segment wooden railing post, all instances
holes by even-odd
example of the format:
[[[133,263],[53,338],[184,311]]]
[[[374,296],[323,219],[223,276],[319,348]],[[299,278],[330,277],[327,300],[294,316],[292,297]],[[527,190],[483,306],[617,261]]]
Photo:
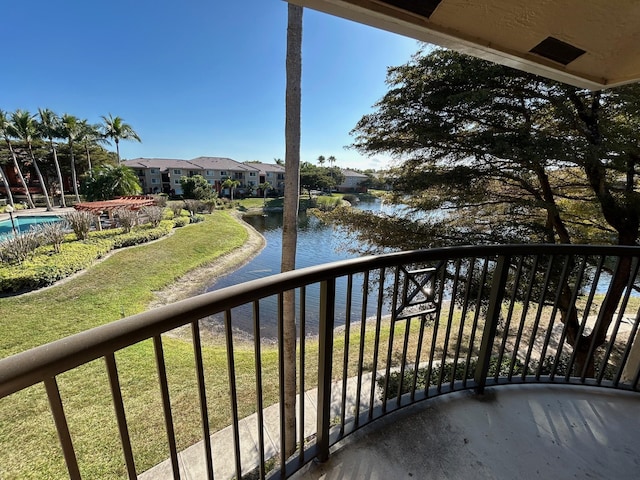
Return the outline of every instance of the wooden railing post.
[[[499,256],[492,279],[492,286],[489,301],[489,305],[485,322],[479,355],[475,373],[476,393],[483,394],[491,359],[491,354],[494,340],[501,311],[502,302],[506,286],[507,277],[509,272],[510,260],[510,256]]]
[[[333,339],[335,304],[335,279],[321,282],[320,291],[319,343],[318,376],[317,419],[317,461],[324,462],[329,458],[329,437],[331,406],[331,386],[333,351]]]

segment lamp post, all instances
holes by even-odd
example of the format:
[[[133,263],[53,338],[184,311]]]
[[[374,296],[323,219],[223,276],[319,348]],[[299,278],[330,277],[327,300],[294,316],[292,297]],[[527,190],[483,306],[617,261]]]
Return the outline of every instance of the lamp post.
[[[14,208],[10,205],[9,205],[5,207],[5,211],[9,214],[14,235],[17,236],[18,234],[15,224],[14,218],[13,215]]]

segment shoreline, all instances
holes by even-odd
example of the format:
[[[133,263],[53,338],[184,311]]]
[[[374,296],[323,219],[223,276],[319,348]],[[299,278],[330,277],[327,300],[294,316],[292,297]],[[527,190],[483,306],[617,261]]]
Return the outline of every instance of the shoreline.
[[[162,289],[152,292],[155,298],[148,304],[148,309],[152,309],[205,293],[205,289],[221,277],[241,267],[253,259],[266,245],[266,240],[259,232],[241,218],[240,212],[234,210],[230,215],[247,230],[248,238],[241,246],[213,260],[208,264],[194,269],[176,280],[171,284]]]

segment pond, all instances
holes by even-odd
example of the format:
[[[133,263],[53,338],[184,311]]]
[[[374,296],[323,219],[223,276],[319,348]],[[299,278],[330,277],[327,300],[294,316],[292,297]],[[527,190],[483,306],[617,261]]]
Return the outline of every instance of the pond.
[[[348,252],[349,247],[356,247],[356,240],[347,233],[344,229],[325,224],[315,217],[302,212],[299,216],[296,267],[301,268],[357,257],[359,255]],[[266,215],[253,215],[243,218],[266,238],[266,246],[257,256],[244,266],[226,276],[221,278],[206,290],[210,291],[275,274],[280,272],[282,240],[282,213],[270,213]],[[261,331],[262,337],[273,338],[277,337],[277,308],[275,297],[260,302],[261,317],[263,321]],[[307,333],[312,334],[317,332],[318,321],[317,316],[319,297],[319,286],[307,289],[307,312],[316,312],[306,319]],[[347,278],[342,278],[337,281],[336,310],[336,325],[345,324]],[[362,308],[362,289],[363,275],[353,277],[352,320],[359,320]],[[234,325],[244,331],[252,332],[251,310],[247,308],[234,309],[232,316]],[[358,203],[357,208],[375,211],[380,211],[381,205],[379,200]],[[377,306],[369,304],[366,313],[367,317],[375,315]]]

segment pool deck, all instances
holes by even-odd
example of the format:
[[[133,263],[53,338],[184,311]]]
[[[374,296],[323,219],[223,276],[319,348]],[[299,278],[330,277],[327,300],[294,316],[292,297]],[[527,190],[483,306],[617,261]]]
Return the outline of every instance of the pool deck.
[[[64,208],[58,207],[54,207],[52,211],[47,211],[45,207],[38,207],[34,209],[25,209],[15,210],[13,213],[14,218],[24,216],[57,216],[74,211],[76,210],[72,207],[68,207]],[[0,221],[9,220],[10,218],[8,213],[0,213]]]

